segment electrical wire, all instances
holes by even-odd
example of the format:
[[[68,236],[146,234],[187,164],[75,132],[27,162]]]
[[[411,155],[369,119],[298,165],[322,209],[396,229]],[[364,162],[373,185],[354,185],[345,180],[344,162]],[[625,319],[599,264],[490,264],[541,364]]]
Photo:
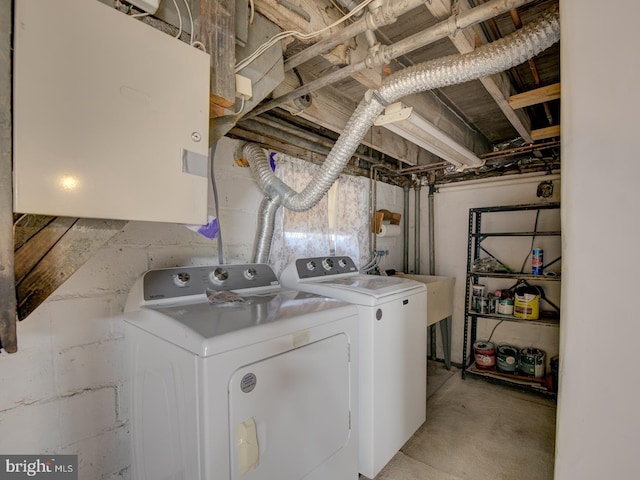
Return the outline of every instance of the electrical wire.
[[[249,21],[249,25],[253,25],[254,22],[255,8],[254,0],[249,0],[250,8],[250,14]]]
[[[493,335],[498,326],[502,323],[503,323],[504,320],[500,320],[494,327],[487,341],[488,342],[490,342]]]
[[[215,209],[216,218],[218,222],[218,232],[217,236],[218,256],[218,262],[220,266],[224,264],[222,233],[222,227],[220,223],[219,208],[218,194],[214,171],[214,161],[216,150],[217,143],[213,143],[209,149],[210,163],[210,179],[214,195]]]
[[[242,114],[243,111],[245,107],[245,98],[244,95],[241,99],[241,105],[238,111],[234,112],[234,115],[238,115]]]
[[[183,24],[182,21],[182,16],[177,4],[176,0],[172,0],[177,13],[179,22],[178,33],[178,34],[174,37],[179,39],[182,33]]]
[[[289,37],[294,37],[300,40],[309,40],[327,31],[352,17],[374,0],[365,0],[350,12],[333,23],[315,32],[306,34],[296,31],[285,31],[275,35],[270,39],[259,47],[251,54],[237,64],[234,71],[237,72],[243,69],[263,54],[279,41]]]

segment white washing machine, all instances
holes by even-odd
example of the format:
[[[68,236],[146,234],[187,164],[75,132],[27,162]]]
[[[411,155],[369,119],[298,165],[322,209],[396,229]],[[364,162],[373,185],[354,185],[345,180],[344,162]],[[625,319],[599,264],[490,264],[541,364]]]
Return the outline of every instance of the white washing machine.
[[[359,471],[372,479],[426,420],[426,355],[427,329],[425,318],[427,297],[425,284],[402,278],[359,274],[353,260],[348,257],[318,257],[297,260],[286,267],[279,279],[283,286],[340,299],[357,305],[360,316],[359,408],[360,422]]]
[[[204,267],[173,268],[149,271],[136,282],[129,295],[125,309],[126,334],[129,343],[132,396],[133,477],[138,480],[225,480],[229,479],[266,480],[358,480],[358,416],[357,411],[358,315],[355,307],[341,301],[281,288],[273,271],[267,265],[251,264]]]

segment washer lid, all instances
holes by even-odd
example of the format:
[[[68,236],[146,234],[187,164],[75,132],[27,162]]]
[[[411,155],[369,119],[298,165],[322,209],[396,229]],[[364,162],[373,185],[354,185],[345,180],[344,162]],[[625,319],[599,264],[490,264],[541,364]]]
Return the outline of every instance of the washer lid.
[[[420,288],[413,281],[397,277],[390,277],[371,275],[359,275],[340,278],[332,278],[324,280],[320,280],[318,283],[336,288],[341,288],[356,291],[375,296],[379,296]]]
[[[314,294],[289,290],[283,290],[279,288],[267,293],[257,293],[251,292],[242,296],[243,301],[225,304],[210,304],[203,294],[198,301],[192,298],[186,302],[143,306],[139,310],[124,313],[125,321],[160,338],[189,350],[198,355],[207,356],[296,331],[356,314],[356,308],[338,300]]]
[[[283,270],[280,281],[284,287],[297,289],[337,298],[361,305],[372,305],[391,300],[393,296],[412,294],[427,290],[423,283],[400,277],[359,274],[353,261],[348,257],[315,257],[311,258],[298,259]]]

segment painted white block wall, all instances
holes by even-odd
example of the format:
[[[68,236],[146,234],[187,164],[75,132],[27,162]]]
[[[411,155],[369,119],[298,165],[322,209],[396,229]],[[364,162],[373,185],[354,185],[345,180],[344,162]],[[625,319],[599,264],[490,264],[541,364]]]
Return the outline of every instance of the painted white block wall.
[[[558,175],[506,177],[493,182],[474,181],[440,187],[434,198],[435,236],[435,275],[455,277],[452,337],[452,361],[461,363],[462,357],[468,228],[469,208],[534,203],[540,202],[536,195],[537,185],[542,181],[552,180],[554,184],[554,195],[550,201],[560,201],[560,181]],[[540,326],[503,322],[495,331],[492,342],[509,344],[521,347],[534,346],[545,351],[548,359],[558,354],[558,343],[559,331],[557,327]],[[514,213],[483,215],[483,229],[491,228],[495,232],[522,231],[533,231],[535,212]],[[531,238],[510,238],[501,240],[491,249],[495,255],[513,268],[519,270],[531,246]],[[422,271],[428,271],[428,228],[427,189],[423,189],[421,200],[423,207],[421,211]],[[539,215],[538,230],[559,230],[560,213],[548,211]],[[560,239],[538,238],[534,244],[544,247],[547,262],[560,254]],[[547,282],[540,284],[554,304],[560,305],[560,285]],[[487,339],[497,322],[485,320],[478,320],[478,339]],[[515,281],[492,282],[486,279],[482,282],[493,289],[510,287]],[[437,354],[441,359],[443,355],[440,336],[438,331]],[[530,257],[527,257],[525,269],[530,268]],[[542,308],[551,309],[542,302]]]
[[[207,239],[180,225],[143,222],[130,222],[18,327],[19,352],[13,355],[0,354],[0,377],[2,381],[0,392],[0,451],[5,454],[50,453],[79,455],[79,479],[130,479],[129,390],[126,369],[124,333],[119,315],[122,311],[127,293],[136,278],[148,269],[185,265],[217,264],[217,241]],[[234,161],[235,141],[224,139],[218,145],[215,161],[216,178],[218,182],[221,224],[224,236],[224,254],[226,263],[250,262],[258,208],[262,196],[248,168],[239,168]],[[392,187],[380,186],[381,207],[401,212],[402,198]],[[384,265],[395,269],[396,258],[389,256]],[[401,238],[394,238],[386,248],[402,243]]]
[[[397,271],[402,271],[403,263],[403,235],[392,237],[383,237],[377,236],[376,241],[376,248],[378,251],[382,250],[390,252],[382,258],[379,265],[381,270],[386,270],[393,269]],[[401,231],[404,231],[404,224],[408,219],[405,218],[403,210],[404,206],[404,194],[401,188],[389,185],[381,182],[377,182],[376,191],[377,191],[376,210],[386,209],[393,212],[402,214],[401,224],[400,222]]]
[[[638,234],[640,230],[640,164],[638,160],[638,115],[640,103],[637,81],[640,75],[640,57],[637,53],[637,20],[640,15],[640,4],[633,0],[615,1],[615,8],[604,8],[601,2],[578,0],[562,0],[561,7],[563,214],[564,237],[563,320],[561,328],[561,354],[555,477],[559,480],[625,479],[640,478],[640,459],[638,455],[640,440],[640,384],[637,373],[640,326],[638,315]]]

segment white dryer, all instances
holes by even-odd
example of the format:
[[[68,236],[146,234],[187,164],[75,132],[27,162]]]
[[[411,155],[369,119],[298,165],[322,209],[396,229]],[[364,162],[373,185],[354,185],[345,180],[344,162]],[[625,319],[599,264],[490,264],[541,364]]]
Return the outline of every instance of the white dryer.
[[[348,257],[317,257],[297,260],[285,268],[280,278],[283,286],[339,299],[357,305],[360,316],[359,409],[360,421],[359,472],[372,479],[426,420],[426,354],[427,328],[425,318],[427,298],[425,284],[402,278],[359,274],[353,260]]]
[[[132,457],[133,477],[138,480],[277,480],[323,480],[332,479],[357,480],[358,322],[357,308],[344,302],[312,294],[282,289],[270,267],[258,264],[173,268],[149,271],[136,282],[129,295],[125,309],[126,334],[129,344],[132,391]]]

